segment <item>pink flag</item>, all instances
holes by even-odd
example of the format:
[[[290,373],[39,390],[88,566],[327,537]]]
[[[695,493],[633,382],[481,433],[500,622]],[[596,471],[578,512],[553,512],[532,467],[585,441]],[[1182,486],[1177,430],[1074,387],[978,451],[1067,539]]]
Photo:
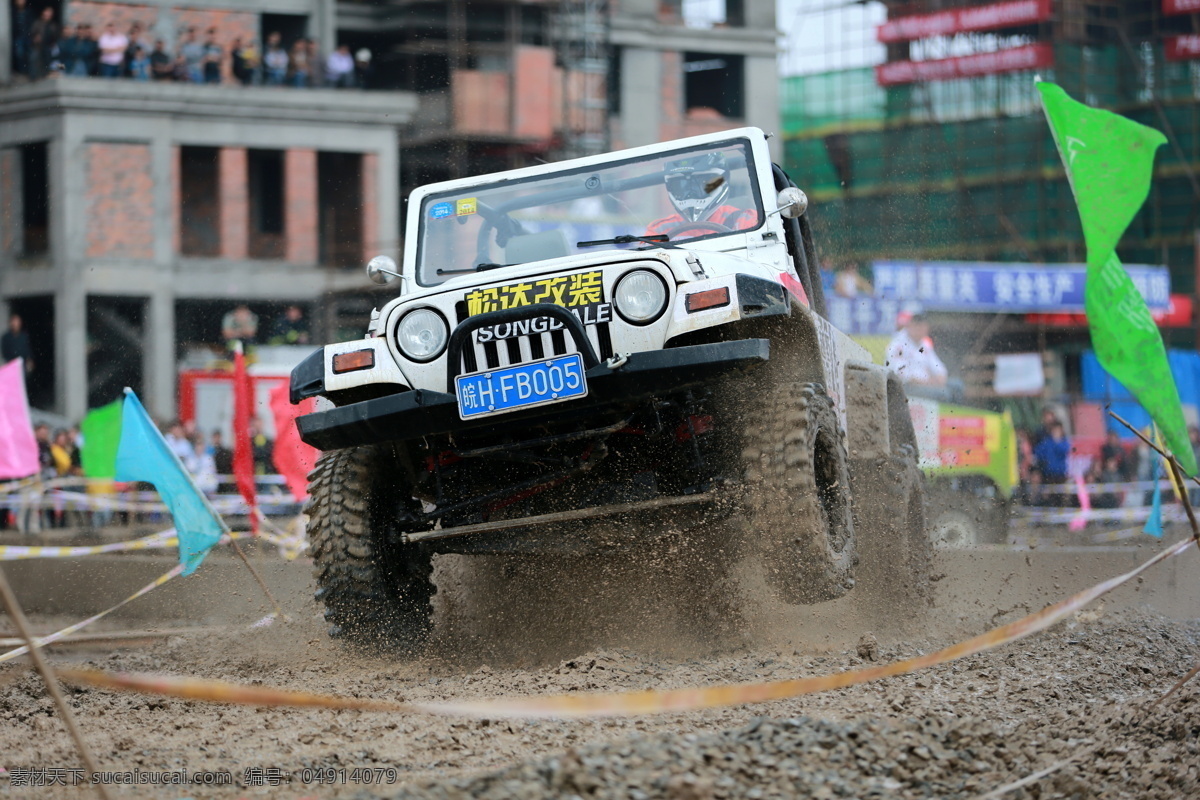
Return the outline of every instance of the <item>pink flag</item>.
[[[316,449],[300,440],[295,421],[295,417],[311,412],[316,401],[311,398],[294,407],[289,401],[289,386],[287,381],[282,381],[270,393],[270,406],[274,417],[276,436],[273,454],[273,461],[280,474],[284,476],[290,490],[299,502],[307,498],[307,475],[314,465],[319,454]]]
[[[36,474],[39,470],[38,448],[33,432],[25,388],[23,359],[17,358],[0,368],[0,479],[25,478]]]
[[[1075,479],[1078,500],[1080,507],[1080,512],[1071,519],[1068,526],[1069,530],[1074,531],[1078,531],[1083,529],[1087,526],[1088,516],[1091,510],[1090,497],[1086,489],[1083,476],[1080,474],[1076,474]]]

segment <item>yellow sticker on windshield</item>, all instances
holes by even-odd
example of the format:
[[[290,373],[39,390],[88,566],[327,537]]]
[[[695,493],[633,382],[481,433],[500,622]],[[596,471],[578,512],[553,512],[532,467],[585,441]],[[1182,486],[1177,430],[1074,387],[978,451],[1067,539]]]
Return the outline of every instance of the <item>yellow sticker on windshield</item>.
[[[462,216],[471,215],[477,213],[477,198],[471,197],[469,198],[463,198],[456,201],[456,212],[457,216]]]

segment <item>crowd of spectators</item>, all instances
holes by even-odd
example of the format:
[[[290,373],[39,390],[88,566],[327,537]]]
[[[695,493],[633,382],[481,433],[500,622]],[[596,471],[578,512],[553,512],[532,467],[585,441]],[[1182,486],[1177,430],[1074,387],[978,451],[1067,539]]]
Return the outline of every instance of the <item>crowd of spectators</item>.
[[[257,40],[236,37],[228,42],[214,26],[201,33],[194,27],[185,28],[173,46],[161,38],[153,38],[140,21],[133,21],[126,32],[112,22],[104,23],[99,31],[89,23],[61,26],[50,6],[35,16],[25,0],[13,0],[13,66],[16,73],[34,81],[53,75],[92,76],[138,80],[215,84],[232,82],[244,85],[353,88],[366,86],[371,68],[371,51],[363,48],[352,54],[349,45],[341,45],[323,58],[315,41],[304,37],[286,46],[279,32],[271,32],[261,48]]]

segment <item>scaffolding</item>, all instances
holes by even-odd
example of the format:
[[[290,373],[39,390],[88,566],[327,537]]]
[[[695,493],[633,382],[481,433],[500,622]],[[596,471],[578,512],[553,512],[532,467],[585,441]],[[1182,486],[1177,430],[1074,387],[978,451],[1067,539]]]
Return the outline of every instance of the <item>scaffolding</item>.
[[[814,201],[813,223],[826,247],[825,261],[862,263],[887,258],[1052,262],[1083,260],[1083,241],[1075,205],[1033,85],[1036,72],[1090,105],[1111,109],[1166,133],[1169,143],[1158,152],[1150,197],[1127,231],[1118,252],[1126,262],[1170,265],[1173,291],[1191,292],[1195,285],[1197,229],[1200,225],[1200,61],[1167,60],[1171,37],[1200,30],[1197,17],[1163,15],[1159,2],[1055,0],[1049,17],[1017,29],[929,38],[886,44],[885,62],[933,60],[1033,46],[1053,57],[1041,68],[947,80],[881,85],[874,63],[784,78],[781,94],[787,167]],[[906,15],[941,11],[943,4],[931,0],[903,5]],[[845,45],[863,50],[879,46],[861,37]],[[854,53],[832,63],[855,63]]]
[[[610,103],[608,87],[610,72],[609,45],[609,3],[605,0],[561,0],[556,31],[556,46],[562,71],[562,158],[575,158],[604,152],[609,149],[609,115]]]

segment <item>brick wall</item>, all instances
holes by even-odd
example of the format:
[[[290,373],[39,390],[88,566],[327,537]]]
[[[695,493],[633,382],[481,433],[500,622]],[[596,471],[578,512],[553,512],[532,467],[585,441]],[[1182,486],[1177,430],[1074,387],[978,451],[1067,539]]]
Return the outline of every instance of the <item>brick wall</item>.
[[[286,261],[311,264],[318,260],[318,203],[317,152],[310,149],[290,149],[285,152],[284,168]]]
[[[377,202],[378,184],[377,174],[379,159],[376,153],[365,153],[362,158],[362,217],[363,261],[379,253],[396,249],[392,243],[383,243],[379,241],[378,206]]]
[[[188,27],[195,27],[198,40],[203,41],[208,28],[217,28],[217,41],[225,51],[222,66],[223,79],[227,82],[233,81],[229,51],[231,43],[237,38],[247,41],[259,39],[260,18],[257,13],[219,9],[167,8],[111,2],[92,2],[84,0],[73,0],[67,5],[66,20],[69,24],[90,23],[98,36],[107,22],[114,22],[119,31],[127,33],[133,21],[140,22],[147,31],[150,39],[163,38],[169,52],[175,53],[183,33]]]
[[[249,215],[247,180],[247,152],[245,148],[227,148],[221,148],[219,156],[220,254],[222,258],[241,260],[247,258],[249,229],[248,223]]]
[[[87,203],[87,231],[86,256],[90,258],[107,257],[137,259],[153,259],[154,229],[153,181],[150,172],[151,155],[149,146],[137,144],[94,143],[86,145]]]

